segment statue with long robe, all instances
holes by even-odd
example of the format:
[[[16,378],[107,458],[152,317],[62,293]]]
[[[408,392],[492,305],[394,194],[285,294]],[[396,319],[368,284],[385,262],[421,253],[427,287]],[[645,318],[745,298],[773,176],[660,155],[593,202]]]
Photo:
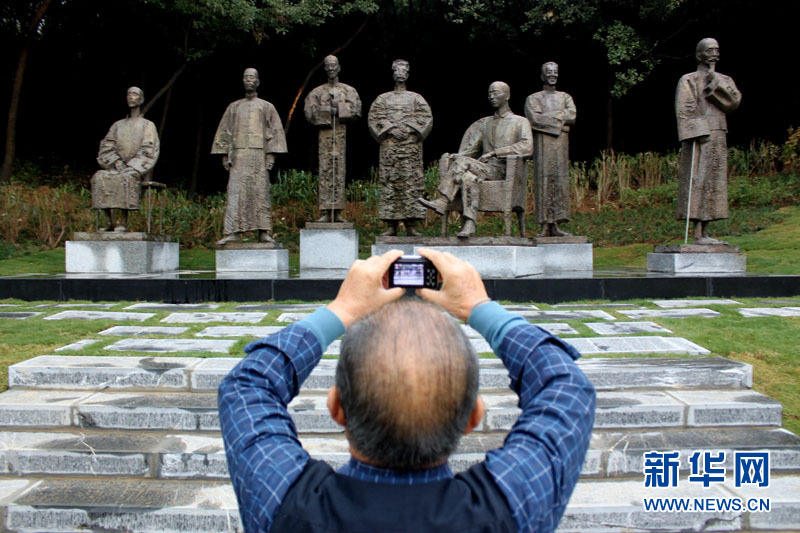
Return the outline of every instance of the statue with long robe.
[[[226,206],[223,225],[223,238],[216,243],[220,245],[241,240],[242,233],[257,230],[260,243],[275,243],[270,234],[272,229],[269,173],[274,164],[275,154],[288,152],[281,119],[272,104],[257,97],[256,90],[260,83],[256,69],[249,68],[244,71],[243,83],[247,96],[230,104],[222,117],[214,139],[211,154],[223,154],[223,165],[229,172]]]
[[[719,46],[716,40],[707,38],[700,41],[696,48],[697,70],[681,77],[676,91],[675,104],[681,151],[679,183],[676,212],[676,218],[684,221],[688,219],[694,223],[693,244],[726,244],[708,235],[708,222],[728,218],[727,171],[727,128],[726,113],[735,110],[741,102],[741,94],[731,78],[715,71],[715,65],[719,58]]]
[[[569,236],[557,225],[570,220],[569,174],[569,137],[568,133],[576,118],[576,109],[571,95],[555,89],[558,78],[558,65],[551,61],[541,66],[541,78],[544,83],[543,90],[530,95],[525,102],[525,114],[531,125],[534,138],[533,160],[534,172],[534,189],[536,220],[541,226],[540,236]]]
[[[431,131],[433,119],[430,107],[421,95],[405,90],[410,66],[407,60],[395,60],[392,65],[395,87],[394,91],[381,94],[371,105],[368,115],[368,126],[373,137],[380,143],[379,162],[380,199],[378,217],[388,225],[383,235],[397,235],[399,222],[403,222],[408,236],[420,236],[414,225],[425,216],[425,209],[415,201],[424,192],[423,141]]]
[[[160,144],[155,125],[141,115],[141,107],[144,102],[144,92],[137,87],[130,87],[127,91],[127,103],[130,109],[129,117],[115,122],[101,142],[96,160],[102,169],[96,172],[91,178],[92,198],[92,208],[104,209],[108,222],[105,231],[126,232],[128,211],[140,209],[141,181],[146,180],[158,159],[160,151]],[[114,214],[114,208],[121,211],[121,220],[117,223]]]
[[[345,208],[346,144],[346,124],[360,118],[362,105],[359,95],[353,87],[338,81],[340,66],[337,56],[329,55],[323,61],[324,69],[328,78],[328,82],[312,90],[303,102],[306,119],[312,124],[319,127],[318,139],[319,169],[318,204],[322,216],[317,222],[345,222],[340,213]]]

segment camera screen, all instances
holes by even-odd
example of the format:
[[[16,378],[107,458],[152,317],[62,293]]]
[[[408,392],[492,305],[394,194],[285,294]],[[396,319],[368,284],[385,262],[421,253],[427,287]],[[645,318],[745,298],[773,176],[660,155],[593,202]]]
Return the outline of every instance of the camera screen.
[[[396,263],[394,266],[394,271],[393,282],[395,286],[423,286],[424,274],[424,264],[420,263]]]

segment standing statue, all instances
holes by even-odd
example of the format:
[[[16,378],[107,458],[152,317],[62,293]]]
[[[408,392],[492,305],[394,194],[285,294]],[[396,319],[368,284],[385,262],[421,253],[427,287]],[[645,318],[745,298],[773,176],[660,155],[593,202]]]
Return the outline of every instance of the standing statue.
[[[468,237],[475,234],[478,208],[480,201],[480,189],[477,184],[485,180],[501,180],[505,178],[506,167],[505,158],[509,156],[530,156],[533,150],[533,137],[530,124],[526,118],[512,113],[509,106],[510,88],[506,83],[497,81],[490,85],[488,95],[489,101],[496,113],[492,116],[483,118],[471,125],[464,136],[457,154],[444,154],[440,161],[440,169],[447,169],[441,175],[438,190],[441,196],[432,202],[420,197],[417,202],[443,215],[449,203],[461,192],[463,225],[457,237]]]
[[[378,217],[389,226],[383,235],[390,236],[397,234],[398,224],[403,221],[408,236],[420,236],[414,225],[426,215],[424,209],[415,202],[424,190],[424,179],[422,143],[431,131],[433,118],[430,107],[421,95],[405,90],[410,67],[408,61],[399,59],[393,62],[392,69],[395,86],[394,91],[381,94],[371,105],[368,116],[368,123],[371,134],[380,143],[379,164],[380,196]]]
[[[115,122],[101,142],[97,159],[98,163],[103,169],[96,172],[91,178],[92,196],[92,208],[104,209],[108,222],[105,231],[127,232],[128,211],[140,209],[141,181],[146,178],[158,160],[160,148],[159,140],[155,125],[141,115],[141,107],[144,102],[144,92],[137,87],[130,87],[127,91],[127,104],[130,109],[129,117]],[[121,213],[121,220],[119,224],[115,223],[114,209],[119,209]]]
[[[576,118],[576,109],[572,98],[569,94],[555,90],[558,77],[558,65],[552,61],[541,66],[541,79],[544,83],[543,90],[530,95],[525,102],[525,114],[531,125],[534,135],[534,186],[536,217],[537,223],[541,224],[540,237],[571,235],[559,228],[558,224],[569,221],[570,214],[569,179],[568,133]]]
[[[338,81],[340,66],[337,56],[329,55],[322,61],[329,82],[312,90],[306,98],[304,105],[305,116],[310,123],[319,127],[319,186],[318,190],[319,208],[324,214],[317,222],[345,222],[340,213],[345,207],[345,184],[346,124],[361,117],[361,102],[358,94],[354,88]]]
[[[693,244],[727,244],[708,236],[708,225],[710,221],[728,218],[726,118],[725,114],[736,109],[741,102],[741,94],[730,77],[715,72],[715,65],[719,58],[719,46],[716,40],[707,38],[700,41],[696,47],[697,71],[682,76],[677,87],[675,102],[679,138],[682,142],[676,218],[680,220],[691,220],[694,225]]]
[[[249,231],[258,231],[259,243],[275,243],[270,234],[272,228],[269,172],[274,164],[275,154],[288,152],[282,124],[277,112],[272,104],[257,97],[257,89],[260,83],[257,69],[249,68],[244,71],[243,81],[246,97],[230,104],[222,117],[215,136],[211,154],[223,154],[222,162],[225,169],[229,171],[226,207],[223,228],[223,238],[216,243],[220,245],[241,240],[242,233]]]

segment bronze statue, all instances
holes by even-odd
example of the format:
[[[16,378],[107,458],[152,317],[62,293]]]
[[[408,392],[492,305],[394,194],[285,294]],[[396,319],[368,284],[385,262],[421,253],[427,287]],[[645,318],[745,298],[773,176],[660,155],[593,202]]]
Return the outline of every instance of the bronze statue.
[[[543,90],[528,96],[525,105],[525,114],[530,122],[534,136],[534,188],[536,217],[537,223],[541,225],[541,237],[554,236],[570,236],[557,225],[570,219],[569,177],[568,133],[576,118],[576,109],[570,94],[555,90],[558,77],[558,65],[552,61],[541,66],[541,79],[544,83]]]
[[[719,46],[716,40],[707,38],[700,41],[696,47],[697,71],[682,76],[677,87],[675,102],[679,138],[682,142],[676,219],[683,220],[690,221],[694,223],[693,244],[727,244],[708,236],[708,225],[710,221],[728,218],[726,118],[725,114],[736,109],[741,102],[741,94],[731,78],[715,71],[715,65],[719,58]]]
[[[214,139],[211,154],[223,154],[222,162],[225,169],[229,171],[226,207],[223,229],[224,237],[216,243],[220,245],[241,240],[242,233],[249,231],[258,231],[259,241],[263,243],[275,243],[270,234],[272,228],[269,172],[274,164],[275,154],[288,152],[283,127],[277,112],[272,104],[257,97],[257,89],[260,83],[258,72],[251,67],[244,71],[243,81],[246,97],[230,104],[223,115]]]
[[[381,94],[371,105],[368,116],[368,126],[373,137],[380,143],[379,164],[380,196],[378,217],[389,226],[383,234],[389,236],[397,234],[399,222],[403,222],[408,236],[420,236],[414,225],[426,215],[424,209],[415,202],[424,190],[424,178],[422,144],[432,129],[432,115],[430,107],[421,95],[405,90],[410,66],[408,61],[399,59],[393,62],[392,68],[395,85],[394,91]]]
[[[480,189],[478,184],[485,180],[501,180],[505,178],[506,168],[505,158],[509,156],[529,157],[533,149],[532,131],[528,120],[512,113],[509,106],[510,88],[505,82],[493,82],[489,88],[489,102],[496,111],[493,116],[483,118],[472,124],[465,134],[457,154],[444,154],[440,161],[440,183],[438,189],[441,196],[431,202],[419,196],[418,203],[443,215],[449,203],[455,199],[457,194],[461,192],[463,225],[457,237],[468,237],[475,234],[478,208],[480,201]]]
[[[317,222],[345,222],[340,213],[345,207],[345,184],[346,124],[361,117],[361,102],[358,94],[354,88],[338,81],[340,66],[336,56],[328,55],[322,63],[329,82],[312,90],[306,98],[304,105],[305,116],[310,123],[319,127],[319,173],[318,206],[323,215]]]
[[[130,109],[129,117],[115,122],[101,142],[97,159],[98,163],[103,169],[96,172],[91,178],[92,196],[92,208],[104,209],[108,222],[105,231],[123,232],[127,230],[128,210],[139,210],[141,191],[141,181],[146,178],[158,160],[160,148],[158,135],[154,124],[142,116],[141,107],[144,102],[144,92],[137,87],[130,87],[127,91],[127,104]],[[114,209],[119,209],[121,213],[121,220],[119,224],[115,223]]]

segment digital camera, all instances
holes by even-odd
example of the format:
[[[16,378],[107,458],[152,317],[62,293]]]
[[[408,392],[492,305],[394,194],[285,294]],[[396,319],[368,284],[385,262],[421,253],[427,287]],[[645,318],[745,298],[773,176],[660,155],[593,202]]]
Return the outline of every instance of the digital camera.
[[[389,288],[395,287],[416,288],[427,288],[437,290],[439,287],[439,275],[438,271],[431,261],[419,255],[404,255],[396,260],[390,265],[388,273],[388,284]]]

